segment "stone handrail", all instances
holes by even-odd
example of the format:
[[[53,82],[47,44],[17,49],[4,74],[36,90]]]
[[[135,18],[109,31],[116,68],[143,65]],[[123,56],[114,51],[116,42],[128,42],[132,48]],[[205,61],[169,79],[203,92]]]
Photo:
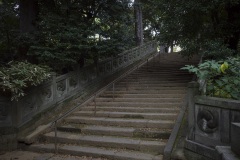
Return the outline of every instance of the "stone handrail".
[[[6,127],[13,126],[17,128],[21,127],[32,119],[36,115],[73,96],[80,92],[84,92],[84,90],[87,86],[92,85],[105,77],[117,72],[126,67],[141,59],[143,59],[148,56],[157,51],[156,42],[152,41],[154,42],[149,42],[141,46],[131,49],[120,54],[115,57],[109,58],[98,63],[97,68],[95,65],[91,65],[70,73],[63,75],[59,76],[53,75],[52,79],[39,86],[32,88],[27,94],[27,95],[16,102],[6,101],[0,97],[0,127]]]

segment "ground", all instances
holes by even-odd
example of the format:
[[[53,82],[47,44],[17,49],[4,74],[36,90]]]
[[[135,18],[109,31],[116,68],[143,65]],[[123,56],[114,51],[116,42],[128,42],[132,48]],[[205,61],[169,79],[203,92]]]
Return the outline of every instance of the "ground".
[[[44,154],[32,152],[24,151],[11,151],[13,152],[8,152],[0,154],[0,160],[107,160],[105,159],[98,158],[84,157],[79,157],[62,155],[58,155],[46,153]]]

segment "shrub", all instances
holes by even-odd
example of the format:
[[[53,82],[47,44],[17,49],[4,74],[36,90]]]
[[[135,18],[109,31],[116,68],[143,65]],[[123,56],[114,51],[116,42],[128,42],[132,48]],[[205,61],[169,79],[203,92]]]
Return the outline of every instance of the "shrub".
[[[232,58],[228,58],[225,60],[218,60],[220,61],[212,60],[207,60],[200,64],[196,67],[191,65],[187,65],[181,69],[185,69],[196,74],[199,80],[202,82],[204,87],[200,88],[203,94],[205,94],[209,96],[225,98],[237,99],[240,100],[240,57],[230,57]]]
[[[6,95],[11,95],[11,100],[18,100],[18,98],[24,96],[25,94],[25,89],[31,86],[36,86],[40,84],[44,81],[50,78],[50,70],[48,67],[44,66],[37,65],[26,62],[9,62],[7,66],[3,67],[0,67],[0,86],[3,94]]]

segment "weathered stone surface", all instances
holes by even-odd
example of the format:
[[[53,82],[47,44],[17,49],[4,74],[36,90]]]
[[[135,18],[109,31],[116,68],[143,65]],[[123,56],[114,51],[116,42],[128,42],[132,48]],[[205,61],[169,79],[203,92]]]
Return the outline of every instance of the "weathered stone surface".
[[[218,159],[221,160],[239,160],[240,158],[238,155],[237,155],[232,151],[230,146],[217,146],[216,149],[219,155],[218,154]]]
[[[185,144],[185,148],[196,153],[209,158],[212,159],[216,159],[217,155],[214,148],[211,148],[206,146],[199,143],[197,143],[191,140],[187,140],[186,138]]]
[[[64,118],[62,126],[57,127],[62,130],[57,132],[57,139],[54,138],[55,133],[51,132],[44,135],[47,144],[51,144],[58,143],[58,150],[60,154],[68,154],[82,156],[80,155],[95,157],[103,157],[116,160],[161,160],[164,148],[169,137],[172,129],[176,122],[176,119],[182,105],[181,103],[183,96],[186,92],[186,82],[191,79],[191,74],[185,74],[187,72],[178,70],[187,62],[179,57],[180,62],[172,61],[166,61],[166,59],[176,58],[179,54],[170,55],[170,57],[164,55],[160,62],[156,59],[150,63],[142,66],[142,68],[136,69],[135,73],[127,76],[120,80],[120,84],[116,83],[108,88],[99,96],[101,97],[96,96],[81,107],[72,114]],[[53,149],[46,147],[50,150],[46,152],[52,152]],[[134,83],[139,81],[139,84]]]
[[[238,146],[240,142],[235,142],[240,138],[233,138],[233,134],[231,124],[233,122],[240,122],[240,101],[225,99],[221,98],[217,98],[202,96],[196,96],[194,100],[195,101],[194,108],[195,112],[193,118],[191,115],[188,120],[191,124],[194,123],[194,127],[189,129],[189,134],[187,143],[187,148],[192,151],[201,155],[208,156],[206,157],[214,158],[214,155],[210,154],[212,152],[210,148],[214,149],[217,146],[230,146],[230,141],[237,144],[234,146]],[[239,152],[240,148],[238,147],[234,152]],[[240,131],[239,133],[235,135],[240,135]],[[209,151],[205,150],[208,148]],[[209,155],[206,155],[207,152]]]
[[[117,136],[132,137],[135,129],[133,128],[119,127],[103,126],[87,126],[82,129],[83,133],[88,134],[102,135]]]
[[[84,156],[99,157],[112,159],[117,160],[162,160],[162,156],[155,156],[150,154],[133,151],[121,150],[114,150],[101,148],[89,147],[78,146],[70,145],[66,145],[58,148],[58,153],[63,154],[78,156]],[[34,145],[35,150],[38,150],[47,152],[51,152],[54,148],[49,148],[49,146],[47,145]]]
[[[240,123],[232,123],[231,126],[231,148],[234,153],[240,156]]]
[[[236,110],[240,111],[240,101],[228,99],[212,97],[202,96],[196,96],[195,98],[195,102],[199,104],[203,104],[209,106],[214,106],[219,108],[223,108],[227,109]]]

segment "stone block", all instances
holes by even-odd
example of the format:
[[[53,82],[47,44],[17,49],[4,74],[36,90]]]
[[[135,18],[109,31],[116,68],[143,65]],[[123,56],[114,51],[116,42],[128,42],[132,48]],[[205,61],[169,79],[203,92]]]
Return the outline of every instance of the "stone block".
[[[16,128],[10,127],[0,127],[0,151],[9,151],[17,149],[17,136],[16,132],[17,132]]]
[[[239,146],[240,142],[240,123],[232,123],[231,126],[231,148],[233,152],[240,156],[240,144]]]
[[[232,151],[230,146],[218,146],[217,145],[216,150],[218,154],[218,158],[216,159],[221,160],[239,160],[239,157]]]
[[[214,148],[208,147],[202,144],[195,142],[191,140],[186,139],[185,142],[185,147],[184,145],[185,149],[186,149],[198,154],[199,155],[206,157],[209,159],[216,159],[217,155]]]

